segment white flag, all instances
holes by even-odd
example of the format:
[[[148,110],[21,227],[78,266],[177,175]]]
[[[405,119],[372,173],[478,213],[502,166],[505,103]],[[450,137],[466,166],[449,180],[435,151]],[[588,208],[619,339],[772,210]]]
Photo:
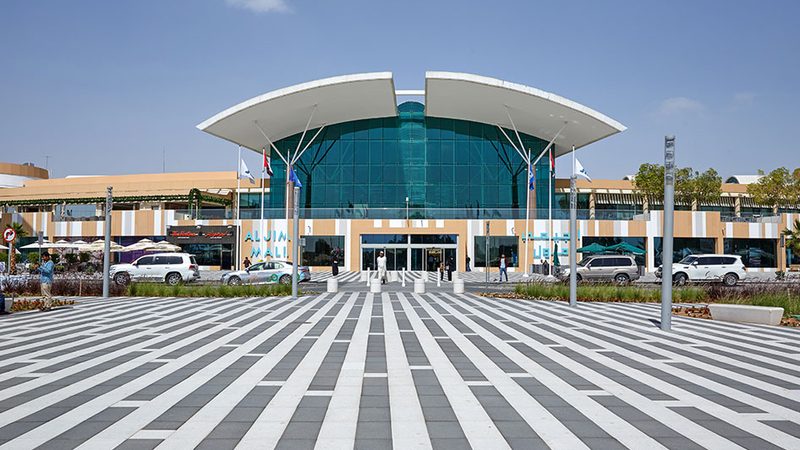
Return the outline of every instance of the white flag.
[[[239,178],[247,178],[250,180],[251,184],[255,184],[255,180],[253,176],[247,166],[244,160],[240,160],[240,165]]]
[[[582,165],[579,160],[575,159],[575,168],[576,172],[575,175],[585,177],[588,181],[592,182],[592,180],[585,169]]]

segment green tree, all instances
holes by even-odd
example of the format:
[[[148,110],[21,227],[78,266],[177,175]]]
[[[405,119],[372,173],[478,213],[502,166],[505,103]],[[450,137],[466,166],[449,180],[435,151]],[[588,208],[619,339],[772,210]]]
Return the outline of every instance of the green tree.
[[[785,244],[786,248],[790,249],[793,255],[800,255],[800,219],[795,219],[792,230],[788,229],[784,229],[782,233],[785,237]]]
[[[676,176],[676,191],[683,202],[691,204],[695,202],[699,205],[705,203],[709,203],[720,198],[721,194],[722,177],[713,169],[709,169],[702,173],[694,171],[690,168],[678,170]]]
[[[664,193],[664,169],[663,165],[646,163],[641,165],[633,181],[634,186],[647,200],[651,204],[658,199],[663,199]]]
[[[678,202],[690,205],[694,200],[700,203],[716,200],[721,194],[722,179],[714,169],[709,169],[702,173],[694,171],[690,168],[675,168],[675,195]],[[633,181],[634,187],[642,193],[650,204],[662,201],[664,196],[664,177],[665,173],[663,165],[646,163],[641,165]]]
[[[776,213],[779,207],[786,206],[795,205],[800,197],[800,169],[795,169],[792,173],[786,167],[781,167],[766,174],[762,171],[758,172],[763,176],[755,183],[750,184],[747,188],[748,192],[758,204],[771,206]]]
[[[10,252],[10,262],[9,273],[14,274],[16,273],[16,253],[14,244],[19,238],[27,235],[27,231],[26,231],[21,223],[15,223],[10,224],[10,228],[14,229],[16,233],[16,237],[15,241],[11,243],[9,251]]]

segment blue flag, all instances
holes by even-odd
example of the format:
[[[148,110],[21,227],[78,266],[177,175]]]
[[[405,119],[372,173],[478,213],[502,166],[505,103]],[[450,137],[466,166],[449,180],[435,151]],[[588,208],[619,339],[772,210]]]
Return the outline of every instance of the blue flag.
[[[529,166],[529,190],[532,191],[535,189],[535,178],[534,173],[532,165],[530,168]]]
[[[294,168],[290,168],[289,179],[289,181],[292,181],[295,186],[302,188],[302,185],[299,179],[293,169]]]

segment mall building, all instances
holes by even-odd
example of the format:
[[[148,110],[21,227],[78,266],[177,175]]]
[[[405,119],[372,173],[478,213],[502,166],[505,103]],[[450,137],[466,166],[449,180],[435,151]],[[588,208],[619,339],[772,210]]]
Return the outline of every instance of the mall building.
[[[468,257],[473,271],[496,266],[500,254],[505,254],[511,268],[519,272],[554,256],[567,263],[569,232],[569,179],[554,179],[549,152],[557,165],[560,157],[625,130],[624,126],[599,112],[565,98],[530,87],[481,76],[446,72],[427,72],[423,90],[396,90],[391,73],[368,73],[317,80],[273,91],[232,106],[197,126],[201,131],[231,142],[230,167],[236,166],[237,151],[244,152],[256,182],[236,178],[241,171],[90,176],[50,179],[38,172],[15,187],[0,188],[1,223],[21,222],[29,233],[19,243],[32,242],[40,230],[51,242],[59,239],[92,241],[103,237],[103,201],[107,185],[113,187],[112,240],[125,246],[143,238],[167,240],[196,255],[199,263],[208,269],[232,269],[243,259],[291,258],[293,184],[287,177],[287,164],[291,164],[301,185],[297,199],[303,263],[315,270],[328,270],[334,248],[342,254],[340,269],[354,271],[375,267],[376,252],[385,251],[390,269],[431,270],[441,261],[455,261],[459,271],[465,270]],[[720,198],[708,204],[675,205],[675,259],[694,253],[740,254],[751,271],[774,271],[800,264],[800,256],[787,252],[780,233],[800,216],[800,208],[776,209],[753,203],[746,186],[758,178],[737,175],[725,181]],[[648,272],[657,268],[662,256],[662,205],[646,203],[628,178],[620,180],[578,180],[578,246],[626,242],[645,251],[638,261]],[[269,160],[273,176],[260,180],[262,153]],[[528,161],[534,174],[534,190],[529,190]],[[2,164],[0,170],[12,172],[21,166]],[[124,261],[139,255],[119,253],[116,257]]]

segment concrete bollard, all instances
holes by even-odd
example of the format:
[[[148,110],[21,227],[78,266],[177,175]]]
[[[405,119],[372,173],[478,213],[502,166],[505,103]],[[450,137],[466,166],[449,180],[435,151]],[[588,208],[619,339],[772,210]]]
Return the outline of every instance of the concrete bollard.
[[[418,293],[421,294],[425,293],[425,280],[423,279],[415,279],[414,282],[414,293]]]
[[[458,279],[454,279],[453,284],[453,293],[456,294],[463,294],[465,289],[464,288],[464,280]]]
[[[441,272],[437,271],[438,272],[435,272],[437,287],[441,287]]]
[[[382,288],[382,284],[381,283],[376,281],[377,282],[372,282],[370,285],[370,292],[373,293],[381,293]]]
[[[337,293],[338,291],[338,280],[335,278],[331,278],[327,279],[327,292],[330,293]]]
[[[366,286],[370,286],[370,268],[368,267],[367,271],[366,282]]]
[[[401,275],[402,277],[402,287],[406,287],[406,269],[404,268],[403,267]]]
[[[452,280],[455,281],[459,279],[458,272],[454,271],[453,273],[452,271]]]

